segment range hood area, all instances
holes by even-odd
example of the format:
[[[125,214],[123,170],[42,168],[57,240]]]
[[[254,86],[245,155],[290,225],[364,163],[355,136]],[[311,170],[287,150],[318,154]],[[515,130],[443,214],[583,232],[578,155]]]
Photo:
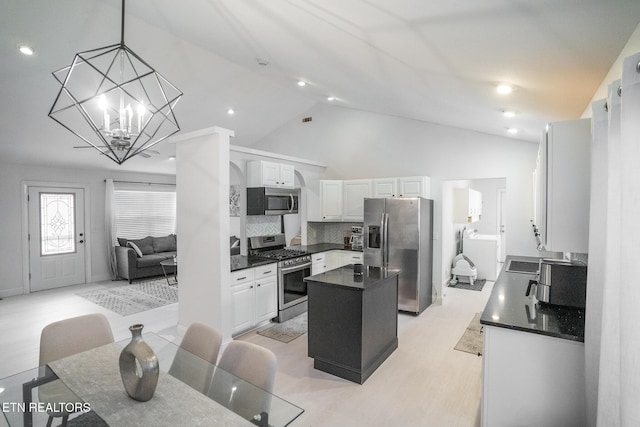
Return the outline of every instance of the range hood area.
[[[300,188],[287,189],[283,188],[257,187],[249,187],[247,190],[247,215],[274,215],[297,214],[299,208]]]

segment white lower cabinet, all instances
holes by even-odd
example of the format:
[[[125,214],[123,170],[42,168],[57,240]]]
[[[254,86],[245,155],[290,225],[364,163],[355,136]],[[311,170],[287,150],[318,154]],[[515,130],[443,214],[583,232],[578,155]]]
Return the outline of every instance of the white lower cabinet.
[[[328,268],[326,260],[326,256],[327,252],[321,252],[312,255],[312,261],[311,274],[314,275],[322,273],[328,270]]]
[[[363,261],[363,253],[354,251],[344,250],[334,250],[312,255],[312,274],[317,274],[351,264],[362,263]],[[316,259],[323,261],[316,262]]]
[[[233,335],[246,331],[265,321],[277,316],[277,263],[238,271],[231,273],[231,286],[233,321],[232,331]]]
[[[586,426],[585,367],[584,343],[532,333],[487,325],[483,325],[484,348],[483,352],[482,427],[507,427],[518,426],[527,427],[550,426]]]
[[[276,317],[277,313],[277,268],[276,264],[268,264],[270,265],[255,268],[255,303],[256,325]]]

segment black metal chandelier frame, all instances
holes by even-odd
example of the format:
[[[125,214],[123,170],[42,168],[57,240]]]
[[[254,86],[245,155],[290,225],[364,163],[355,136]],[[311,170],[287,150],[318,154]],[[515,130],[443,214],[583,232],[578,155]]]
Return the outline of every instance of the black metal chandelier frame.
[[[175,106],[183,94],[138,55],[125,45],[124,38],[125,20],[125,0],[122,0],[121,35],[120,43],[77,53],[71,65],[52,73],[61,86],[60,90],[49,113],[50,117],[92,147],[115,162],[120,164],[134,156],[140,154],[166,139],[180,130],[174,111]],[[131,103],[138,106],[138,117],[137,128],[133,122]],[[119,108],[107,106],[107,98],[111,98]],[[115,120],[111,121],[109,112],[115,112]],[[99,65],[105,65],[107,70],[101,71]],[[95,108],[101,102],[105,104],[101,107]],[[102,113],[95,113],[102,108]],[[113,124],[115,131],[110,131]]]

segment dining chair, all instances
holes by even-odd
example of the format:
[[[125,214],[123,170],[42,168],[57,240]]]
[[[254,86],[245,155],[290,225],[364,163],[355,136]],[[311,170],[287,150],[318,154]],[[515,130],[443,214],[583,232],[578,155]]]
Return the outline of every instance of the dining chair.
[[[56,321],[44,327],[41,333],[39,357],[39,365],[43,366],[56,360],[114,342],[114,337],[109,322],[103,314],[95,313]],[[56,380],[50,383],[44,384],[38,388],[39,400],[44,403],[75,402],[83,402],[60,381]],[[49,416],[46,427],[50,427],[55,417],[62,417],[62,426],[66,426],[70,412],[48,412]]]
[[[269,412],[276,371],[277,361],[275,354],[267,348],[251,343],[243,341],[232,341],[225,348],[218,363],[220,370],[216,369],[209,394],[213,398],[247,419],[252,419],[263,412]],[[248,385],[234,381],[227,373],[231,374],[253,385]]]
[[[194,322],[188,327],[180,344],[180,349],[176,354],[169,370],[169,374],[179,379],[202,393],[207,393],[217,360],[222,340],[222,336],[215,328],[199,322]]]

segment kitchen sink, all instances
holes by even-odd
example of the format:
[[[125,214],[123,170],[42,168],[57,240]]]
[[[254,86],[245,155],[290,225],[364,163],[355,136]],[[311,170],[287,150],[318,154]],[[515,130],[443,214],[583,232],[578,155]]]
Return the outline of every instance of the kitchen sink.
[[[533,274],[539,274],[539,262],[526,261],[510,260],[505,271],[510,273]]]

